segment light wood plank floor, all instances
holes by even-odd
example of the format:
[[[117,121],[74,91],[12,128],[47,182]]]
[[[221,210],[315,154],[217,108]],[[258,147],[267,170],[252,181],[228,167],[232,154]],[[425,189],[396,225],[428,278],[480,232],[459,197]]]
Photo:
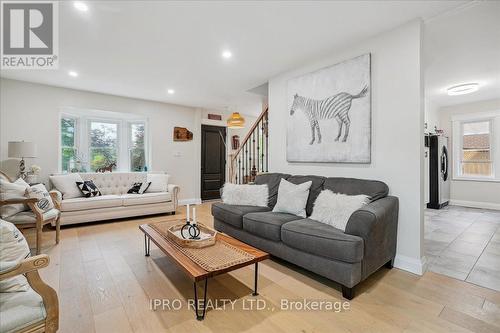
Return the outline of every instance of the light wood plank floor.
[[[40,272],[42,277],[58,291],[60,305],[60,332],[296,332],[500,332],[500,293],[465,282],[430,272],[421,277],[396,269],[382,269],[357,288],[357,297],[350,302],[350,309],[337,313],[330,311],[285,311],[280,308],[281,299],[344,301],[338,285],[296,267],[275,259],[264,261],[259,267],[259,300],[265,304],[265,310],[244,311],[243,306],[255,298],[250,295],[253,284],[253,267],[247,267],[208,281],[210,301],[229,299],[236,302],[234,310],[209,309],[206,319],[202,322],[197,321],[192,310],[186,307],[187,300],[193,297],[192,284],[180,270],[164,256],[153,244],[151,258],[144,257],[143,236],[137,226],[143,223],[175,219],[183,216],[182,210],[176,215],[131,219],[113,222],[63,227],[61,244],[54,246],[54,231],[49,229],[44,232],[43,252],[50,255],[51,265]],[[154,311],[150,309],[151,298],[171,300],[181,299],[184,305],[180,311],[158,309]],[[202,220],[209,226],[212,222],[209,203],[205,203],[198,210]],[[33,234],[27,234],[28,241],[34,245]]]

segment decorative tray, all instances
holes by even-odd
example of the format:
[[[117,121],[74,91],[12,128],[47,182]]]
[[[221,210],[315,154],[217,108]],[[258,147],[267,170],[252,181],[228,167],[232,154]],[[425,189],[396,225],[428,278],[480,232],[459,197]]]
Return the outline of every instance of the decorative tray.
[[[167,237],[182,247],[201,248],[207,247],[215,244],[216,240],[217,231],[214,230],[202,224],[198,223],[196,224],[200,230],[199,239],[189,239],[189,234],[187,228],[185,228],[183,233],[186,238],[183,238],[181,234],[181,230],[186,224],[179,224],[169,227]]]

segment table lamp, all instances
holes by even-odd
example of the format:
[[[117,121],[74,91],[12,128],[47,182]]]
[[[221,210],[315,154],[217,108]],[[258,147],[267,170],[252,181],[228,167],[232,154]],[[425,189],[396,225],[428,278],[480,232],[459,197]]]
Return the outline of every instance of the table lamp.
[[[24,158],[32,158],[36,157],[36,144],[32,142],[18,141],[14,141],[12,142],[8,142],[8,158],[21,158],[19,169],[19,178],[25,179],[27,175],[25,171],[25,163]]]

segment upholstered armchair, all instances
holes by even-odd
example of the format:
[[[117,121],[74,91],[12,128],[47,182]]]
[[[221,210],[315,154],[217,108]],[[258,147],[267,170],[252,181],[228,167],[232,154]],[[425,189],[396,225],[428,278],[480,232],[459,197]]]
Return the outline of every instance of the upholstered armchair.
[[[49,265],[49,257],[44,254],[28,258],[10,267],[4,267],[0,272],[0,281],[23,274],[31,287],[26,291],[10,292],[0,293],[0,332],[21,332],[25,333],[42,332],[52,333],[58,331],[59,321],[59,312],[58,299],[56,291],[42,281],[39,274],[38,270]]]
[[[43,213],[36,209],[35,205],[38,199],[21,197],[19,198],[13,198],[4,200],[0,200],[0,206],[20,204],[25,204],[29,206],[30,210],[18,213],[3,219],[14,224],[17,228],[21,230],[29,228],[36,228],[36,254],[40,254],[42,237],[42,229],[44,225],[50,223],[55,224],[56,228],[56,244],[59,244],[60,234],[60,207],[61,197],[59,192],[53,191],[49,191],[50,195],[54,204],[55,208]],[[13,182],[7,175],[0,171],[0,178],[10,182]]]

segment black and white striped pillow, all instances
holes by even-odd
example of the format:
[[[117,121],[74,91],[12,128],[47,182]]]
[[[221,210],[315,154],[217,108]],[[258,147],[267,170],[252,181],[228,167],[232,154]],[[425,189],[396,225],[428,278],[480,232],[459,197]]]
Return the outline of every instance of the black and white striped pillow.
[[[148,189],[151,184],[151,182],[143,182],[145,183],[137,182],[139,183],[134,183],[134,185],[126,192],[129,194],[142,194]]]

